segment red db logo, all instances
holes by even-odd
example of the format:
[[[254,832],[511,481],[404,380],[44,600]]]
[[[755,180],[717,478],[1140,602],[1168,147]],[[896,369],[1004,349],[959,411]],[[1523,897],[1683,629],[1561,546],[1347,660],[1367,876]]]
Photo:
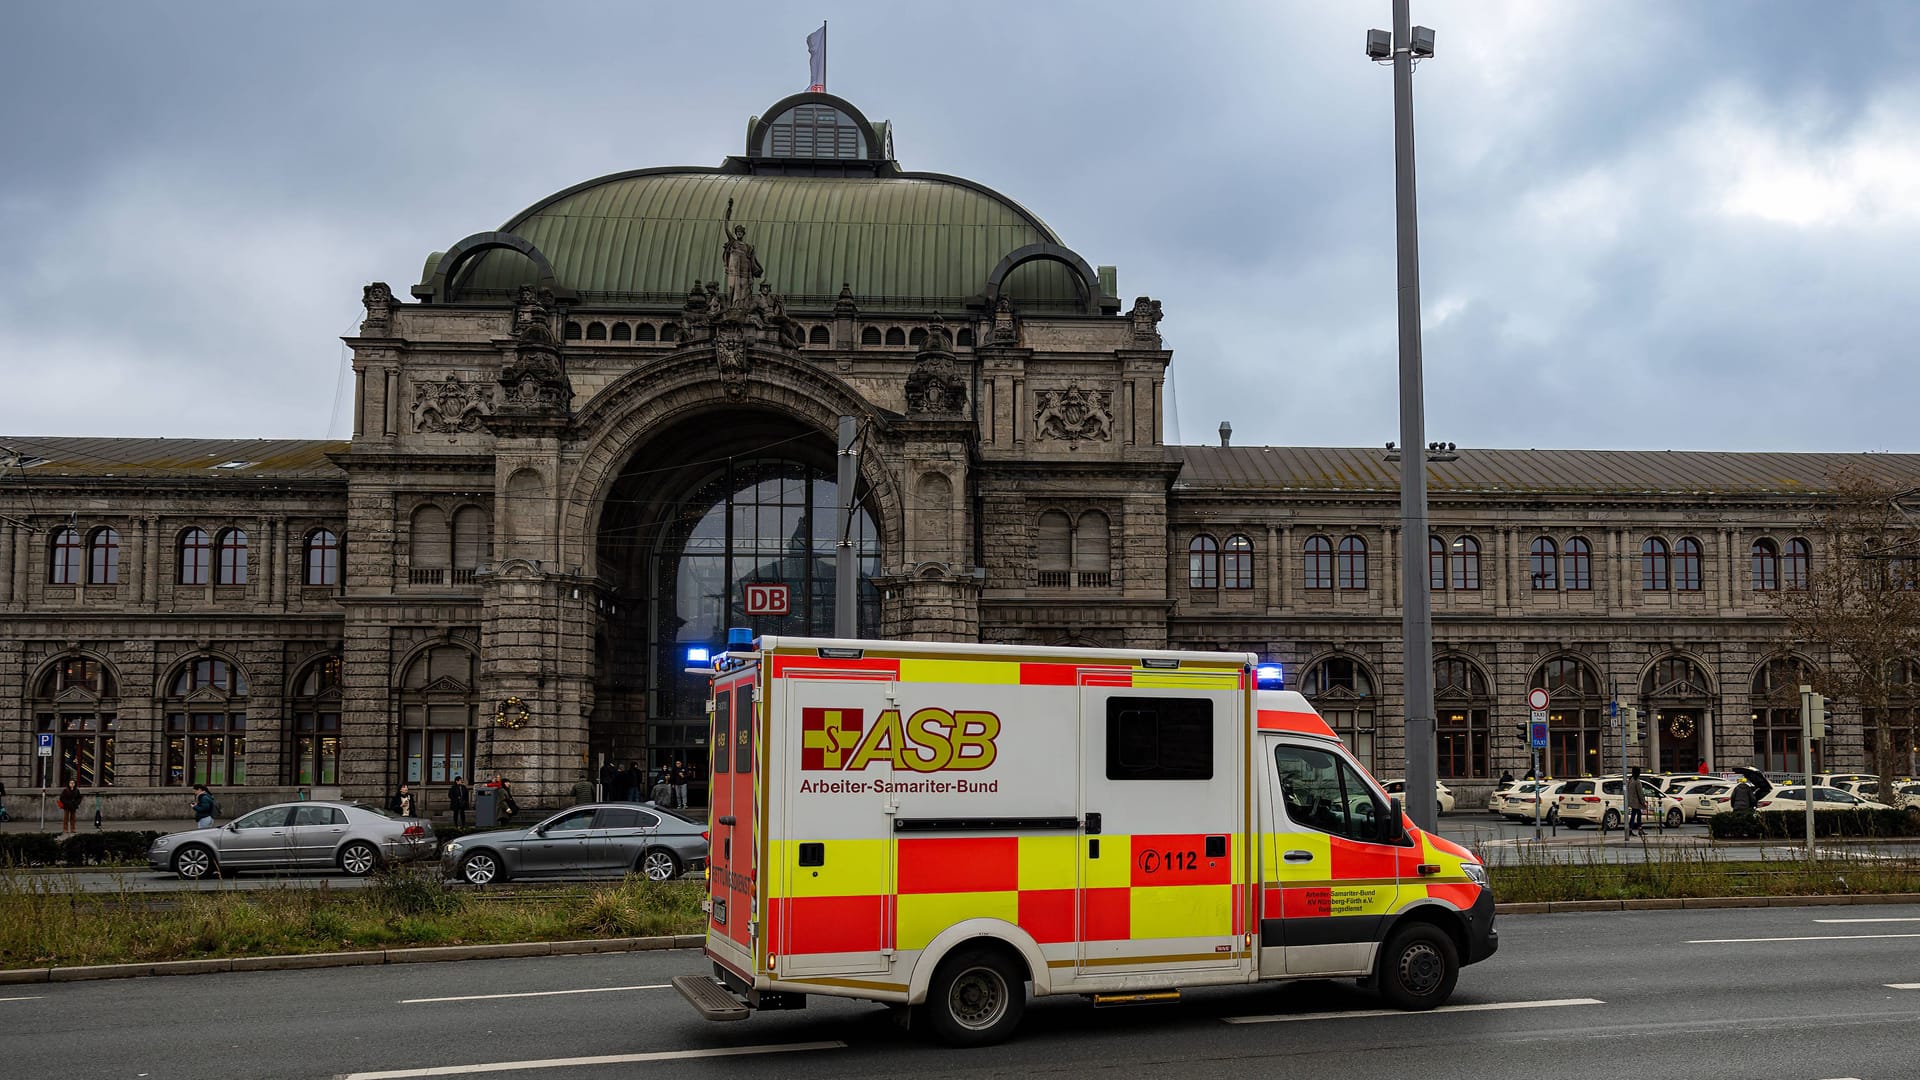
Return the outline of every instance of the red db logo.
[[[744,605],[746,615],[787,616],[790,611],[790,599],[789,586],[782,584],[748,583],[745,588]]]

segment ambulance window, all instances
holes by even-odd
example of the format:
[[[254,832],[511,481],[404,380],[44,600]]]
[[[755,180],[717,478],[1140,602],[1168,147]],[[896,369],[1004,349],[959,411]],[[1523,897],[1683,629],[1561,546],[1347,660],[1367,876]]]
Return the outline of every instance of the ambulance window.
[[[711,744],[714,749],[712,773],[721,774],[729,771],[729,759],[728,748],[732,745],[731,726],[731,705],[733,694],[729,691],[718,691],[715,695],[715,706]]]
[[[733,744],[736,748],[735,771],[739,773],[748,773],[752,770],[753,758],[752,733],[754,729],[754,721],[752,705],[752,691],[750,687],[743,685],[737,691],[740,712]]]
[[[1384,810],[1369,787],[1345,760],[1326,750],[1282,744],[1276,748],[1276,763],[1285,810],[1290,821],[1314,830],[1363,841],[1382,840]]]
[[[1112,697],[1107,702],[1106,777],[1111,780],[1210,780],[1213,775],[1213,705],[1208,699],[1132,697]]]

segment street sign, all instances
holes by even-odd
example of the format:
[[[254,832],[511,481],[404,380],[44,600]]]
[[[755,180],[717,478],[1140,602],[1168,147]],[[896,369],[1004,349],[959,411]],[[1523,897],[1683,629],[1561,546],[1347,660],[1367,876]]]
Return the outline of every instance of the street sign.
[[[786,584],[750,583],[745,586],[744,605],[746,615],[786,616],[790,611],[790,597],[789,588]]]
[[[53,741],[54,737],[52,733],[40,733],[37,737],[37,756],[42,757],[51,757],[53,753]]]
[[[1546,748],[1548,740],[1548,726],[1544,718],[1544,713],[1536,711],[1536,719],[1530,723],[1530,744],[1532,749],[1537,750]]]
[[[1536,688],[1530,691],[1528,699],[1529,708],[1537,713],[1547,709],[1549,705],[1549,694],[1544,688]]]

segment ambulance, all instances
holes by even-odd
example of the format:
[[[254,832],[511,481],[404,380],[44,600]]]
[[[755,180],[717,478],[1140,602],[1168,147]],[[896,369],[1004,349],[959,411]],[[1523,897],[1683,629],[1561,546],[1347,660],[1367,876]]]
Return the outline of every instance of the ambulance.
[[[1415,828],[1298,692],[1260,689],[1253,654],[997,646],[764,636],[713,659],[708,957],[714,974],[675,977],[679,992],[709,1020],[745,1019],[752,1011],[801,1008],[810,994],[886,1002],[949,1045],[990,1045],[1015,1031],[1029,996],[1084,995],[1098,1005],[1177,1001],[1183,988],[1301,979],[1358,978],[1400,1009],[1429,1009],[1448,1000],[1461,967],[1492,956],[1498,942],[1487,872],[1468,850]]]

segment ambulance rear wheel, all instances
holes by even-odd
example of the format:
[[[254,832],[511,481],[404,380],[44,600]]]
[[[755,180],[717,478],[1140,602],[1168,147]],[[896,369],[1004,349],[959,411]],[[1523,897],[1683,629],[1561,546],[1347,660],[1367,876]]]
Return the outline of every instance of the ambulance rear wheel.
[[[1391,937],[1382,951],[1376,981],[1381,995],[1395,1007],[1407,1010],[1427,1010],[1444,1003],[1453,991],[1459,972],[1458,953],[1451,939],[1439,928],[1429,923],[1416,922],[1404,926]]]
[[[1008,1039],[1022,1018],[1025,1002],[1025,973],[1001,951],[966,947],[947,958],[934,973],[926,1001],[926,1015],[932,1031],[945,1044],[965,1047],[991,1045]]]

